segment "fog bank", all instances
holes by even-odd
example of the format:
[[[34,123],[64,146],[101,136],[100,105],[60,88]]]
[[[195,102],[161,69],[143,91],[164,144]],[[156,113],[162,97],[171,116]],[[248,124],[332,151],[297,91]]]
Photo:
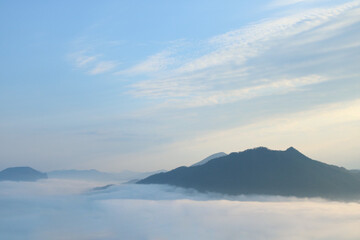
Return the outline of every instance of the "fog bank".
[[[103,191],[88,191],[99,184],[94,183],[44,180],[34,183],[20,183],[1,182],[0,205],[0,238],[9,240],[16,239],[52,239],[56,240],[75,239],[95,240],[100,239],[242,239],[360,239],[360,233],[360,203],[352,203],[329,202],[321,199],[302,199],[278,197],[256,196],[246,196],[230,197],[213,194],[201,194],[194,191],[175,188],[169,186],[124,184],[111,187]]]

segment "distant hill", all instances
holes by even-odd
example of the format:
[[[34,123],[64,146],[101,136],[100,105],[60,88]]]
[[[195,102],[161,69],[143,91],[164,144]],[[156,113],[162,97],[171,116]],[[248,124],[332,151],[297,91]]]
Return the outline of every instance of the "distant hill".
[[[4,170],[0,172],[0,181],[36,181],[40,179],[46,179],[48,174],[40,172],[32,168],[28,167],[12,167]]]
[[[165,170],[156,171],[152,172],[142,172],[124,171],[117,173],[113,173],[101,172],[94,169],[88,170],[77,170],[74,169],[70,170],[59,170],[48,172],[48,174],[49,178],[68,179],[80,180],[101,181],[127,181],[135,179],[141,179],[154,174],[165,171]]]
[[[202,165],[213,159],[221,157],[228,155],[227,154],[223,152],[221,152],[213,154],[198,162],[190,166],[197,166]]]
[[[260,194],[305,197],[320,197],[334,199],[353,199],[360,196],[360,179],[355,176],[355,174],[343,168],[327,164],[310,159],[292,147],[289,148],[285,151],[280,151],[270,150],[263,147],[259,147],[213,159],[202,165],[187,167],[180,167],[168,172],[156,174],[148,177],[138,182],[140,184],[166,184],[188,188],[192,188],[204,192],[214,192],[233,195],[244,194]]]

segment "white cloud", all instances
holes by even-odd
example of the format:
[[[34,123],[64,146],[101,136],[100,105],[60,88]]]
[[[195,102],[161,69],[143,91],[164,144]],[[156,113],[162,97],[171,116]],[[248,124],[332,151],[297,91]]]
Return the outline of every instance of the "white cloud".
[[[79,194],[87,191],[95,185],[96,186],[100,183],[89,181],[78,181],[62,179],[45,179],[34,182],[24,182],[2,181],[0,182],[0,186],[2,190],[0,194],[0,199],[9,198],[17,198],[40,197],[66,195]]]
[[[92,56],[86,55],[84,51],[79,51],[81,52],[76,52],[69,55],[72,60],[73,60],[76,67],[81,68],[85,67],[96,60],[97,58],[96,56]]]
[[[276,0],[271,3],[272,6],[279,7],[291,5],[302,3],[310,3],[324,1],[326,0]]]
[[[108,72],[112,70],[117,66],[120,64],[116,61],[105,61],[100,59],[100,55],[93,55],[86,52],[88,51],[82,50],[84,51],[80,51],[69,54],[69,57],[73,64],[78,68],[87,71],[88,74],[95,75]]]
[[[274,81],[267,79],[263,79],[255,85],[237,89],[217,90],[208,90],[206,87],[196,86],[184,83],[187,79],[183,77],[183,84],[180,84],[176,81],[171,81],[142,82],[134,85],[135,87],[142,89],[132,93],[137,96],[145,96],[150,95],[154,98],[169,97],[169,98],[182,97],[192,94],[191,98],[187,100],[177,99],[168,102],[165,104],[174,107],[183,108],[194,107],[198,107],[235,102],[240,100],[272,95],[283,94],[293,91],[301,90],[302,87],[327,81],[330,80],[325,77],[314,75],[310,75],[302,77],[290,79],[285,79]],[[239,71],[238,76],[245,74]]]
[[[185,59],[184,63],[177,68],[169,69],[159,67],[153,67],[152,63],[157,63],[156,57],[148,62],[140,63],[136,69],[141,73],[153,69],[160,72],[155,77],[151,76],[147,79],[132,84],[130,93],[138,97],[161,98],[170,103],[174,102],[185,107],[228,103],[247,98],[293,91],[305,85],[309,86],[331,78],[327,72],[315,71],[303,71],[300,75],[296,68],[296,63],[301,69],[303,61],[295,62],[293,68],[287,70],[280,65],[270,64],[273,60],[270,55],[262,59],[263,54],[278,48],[289,48],[293,51],[305,50],[301,52],[295,52],[299,55],[319,52],[318,48],[314,47],[309,48],[308,44],[322,41],[340,34],[344,28],[360,22],[355,13],[358,11],[359,1],[354,1],[332,7],[314,8],[284,17],[270,19],[257,23],[249,25],[243,28],[213,37],[205,41],[207,52],[199,56],[187,58],[178,54],[176,58]],[[310,81],[295,85],[296,79],[304,79],[310,76],[321,76],[322,81]],[[285,63],[294,56],[284,51],[279,57]],[[267,61],[268,67],[251,62],[260,60]],[[309,57],[307,64],[311,64],[312,61],[320,61],[318,57],[316,60]],[[269,72],[266,77],[261,76],[263,70]],[[333,49],[334,45],[327,46],[325,42],[324,48]],[[329,60],[329,56],[324,56],[321,60]],[[358,45],[350,43],[348,47],[355,47]],[[269,84],[261,83],[266,78]],[[287,79],[287,83],[278,79]],[[157,66],[163,66],[160,64],[153,64]],[[352,61],[349,57],[347,61]]]
[[[204,96],[199,96],[194,98],[190,101],[186,103],[182,102],[179,107],[197,107],[218,104],[222,104],[234,102],[244,99],[249,99],[257,97],[264,96],[280,94],[285,94],[292,91],[300,90],[301,87],[314,84],[320,83],[329,80],[323,77],[315,75],[310,75],[312,76],[308,76],[292,79],[287,79],[275,81],[264,80],[264,84],[239,89],[223,91],[214,91],[210,94],[208,93]],[[174,102],[170,102],[171,106],[174,106]]]
[[[117,63],[113,61],[101,61],[97,63],[96,64],[88,73],[92,75],[95,75],[107,72],[113,69],[117,66]]]
[[[266,48],[270,48],[272,44],[276,44],[277,40],[290,37],[317,27],[327,22],[333,18],[347,11],[359,6],[359,1],[354,1],[348,3],[329,8],[320,8],[312,9],[292,15],[275,19],[271,19],[257,24],[253,24],[244,28],[226,33],[209,39],[209,43],[215,47],[213,51],[187,63],[178,70],[180,72],[195,71],[226,64],[237,65],[241,65],[248,59],[257,55]],[[354,20],[358,22],[360,20]]]
[[[167,66],[168,66],[174,63],[174,58],[170,57],[172,55],[172,51],[166,50],[158,53],[149,57],[144,61],[128,69],[127,69],[117,73],[120,74],[128,74],[135,75],[139,74],[157,72],[161,70],[165,70]]]
[[[95,60],[97,58],[94,56],[80,56],[80,57],[76,59],[76,63],[78,67],[82,67]]]
[[[145,185],[120,185],[96,194],[84,194],[80,195],[67,193],[62,195],[39,195],[37,191],[22,193],[27,188],[29,184],[17,183],[18,195],[7,195],[2,191],[0,195],[0,211],[3,216],[0,220],[0,238],[5,239],[52,239],[56,240],[75,239],[93,240],[137,239],[235,239],[267,239],[271,240],[304,239],[358,239],[360,235],[358,228],[360,221],[360,203],[353,203],[328,202],[318,199],[303,199],[262,196],[241,196],[230,198],[225,196],[201,194],[194,192],[167,186]],[[59,187],[48,181],[48,188]],[[0,182],[1,187],[9,183]]]

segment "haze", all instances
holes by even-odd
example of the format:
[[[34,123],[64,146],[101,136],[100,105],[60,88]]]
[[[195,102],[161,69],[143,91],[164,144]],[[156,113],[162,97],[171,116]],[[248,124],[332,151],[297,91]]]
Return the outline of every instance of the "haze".
[[[86,240],[109,239],[239,239],[295,239],[299,240],[308,239],[359,239],[360,235],[358,227],[360,223],[360,204],[356,202],[351,203],[329,202],[319,199],[304,199],[262,196],[242,196],[232,197],[216,194],[201,194],[196,192],[168,186],[150,185],[135,185],[131,184],[115,186],[105,191],[97,192],[87,191],[94,183],[74,181],[56,180],[42,180],[38,182],[26,183],[0,182],[0,214],[0,235],[1,239],[17,240],[22,239],[36,240],[41,239],[82,239]]]

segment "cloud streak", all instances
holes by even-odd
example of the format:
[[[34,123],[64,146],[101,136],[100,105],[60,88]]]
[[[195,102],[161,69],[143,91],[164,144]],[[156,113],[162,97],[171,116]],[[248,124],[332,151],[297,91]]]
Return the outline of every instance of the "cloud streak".
[[[164,51],[149,57],[144,61],[130,68],[117,73],[117,74],[134,75],[150,73],[158,72],[159,71],[164,70],[170,65],[174,63],[174,59],[171,57],[172,53],[171,51],[167,50]]]
[[[318,78],[330,80],[331,76],[320,70],[304,70],[302,74],[296,71],[296,68],[304,68],[302,61],[295,62],[288,70],[279,65],[272,64],[271,53],[282,46],[300,53],[302,47],[303,52],[310,55],[318,49],[311,45],[331,38],[340,34],[345,26],[352,26],[360,21],[353,15],[358,11],[359,1],[354,1],[332,7],[312,8],[305,11],[282,17],[265,20],[259,23],[251,24],[243,28],[213,37],[203,42],[206,46],[200,48],[207,49],[202,55],[188,58],[186,54],[178,54],[172,58],[185,59],[179,67],[167,68],[157,63],[154,68],[151,63],[157,62],[157,57],[160,53],[149,58],[149,65],[147,61],[135,66],[133,73],[145,73],[147,68],[159,71],[156,76],[148,76],[148,78],[132,84],[129,93],[137,97],[152,98],[159,98],[169,103],[176,102],[185,107],[201,106],[215,104],[223,104],[247,98],[245,92],[256,92],[253,97],[275,94],[279,94],[274,88],[281,89],[280,85],[289,86],[289,89],[281,92],[289,92],[301,88],[305,84],[295,84],[298,80],[293,79],[304,79],[314,75]],[[285,52],[280,55],[274,52],[286,65],[288,59],[294,57]],[[310,86],[323,81],[308,81],[305,85]],[[324,45],[333,50],[334,45],[325,42]],[[266,61],[267,67],[256,62],[260,61]],[[323,55],[323,61],[329,61],[327,56]],[[269,72],[265,78],[260,72]],[[264,85],[262,81],[270,81],[269,85]],[[352,42],[349,47],[357,47]],[[313,61],[309,55],[309,65]],[[295,46],[292,42],[302,44]],[[312,36],[305,36],[310,32]],[[184,53],[190,49],[183,49]],[[189,102],[196,102],[190,105]],[[288,79],[283,81],[278,79]]]
[[[103,74],[112,70],[120,64],[116,61],[107,61],[101,60],[101,59],[100,55],[93,55],[88,53],[84,50],[85,51],[78,51],[71,54],[69,54],[69,58],[71,62],[72,61],[76,68],[84,70],[86,70],[88,74],[93,75]]]
[[[285,94],[294,91],[298,91],[302,87],[327,81],[327,79],[323,77],[315,75],[310,75],[312,76],[308,76],[292,79],[287,79],[276,81],[262,80],[266,83],[263,84],[234,90],[220,91],[215,91],[210,94],[210,96],[199,96],[192,99],[186,103],[182,102],[179,105],[179,107],[198,107],[212,105],[229,103],[234,102],[245,99],[249,99],[258,97],[262,96],[266,96],[278,94]],[[171,102],[171,106],[173,106],[177,103]]]
[[[117,66],[117,63],[113,61],[100,61],[102,62],[98,62],[89,72],[89,74],[94,75],[95,75],[107,72],[113,69]]]
[[[292,5],[304,3],[312,3],[316,1],[314,0],[277,0],[273,1],[271,5],[276,7],[280,7]],[[324,1],[326,0],[322,0]]]
[[[76,52],[69,55],[71,60],[75,62],[74,63],[77,68],[81,68],[85,67],[96,60],[98,58],[95,56],[86,55],[84,51],[79,51],[81,52]]]

